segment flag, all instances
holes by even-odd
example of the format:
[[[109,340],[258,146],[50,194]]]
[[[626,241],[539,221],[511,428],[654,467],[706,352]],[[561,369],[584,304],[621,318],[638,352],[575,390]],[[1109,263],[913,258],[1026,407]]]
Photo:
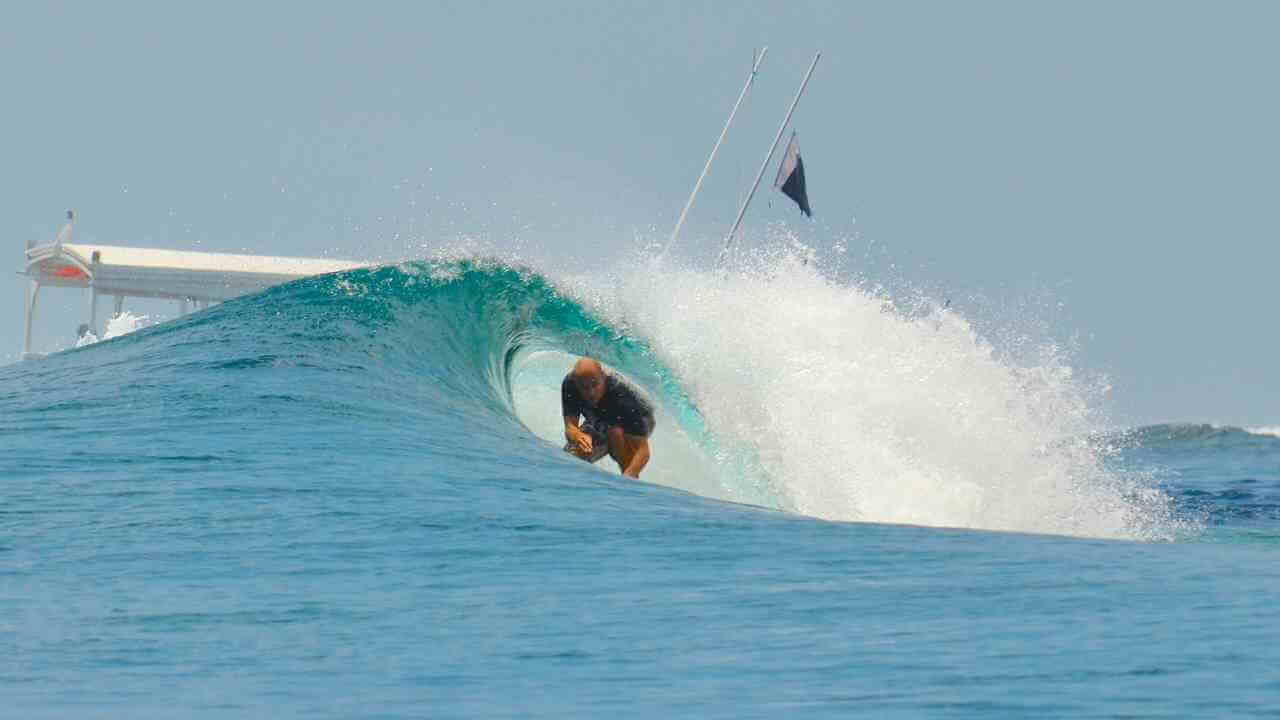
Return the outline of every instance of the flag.
[[[799,152],[795,131],[792,136],[779,169],[775,184],[775,188],[779,190],[797,203],[801,211],[807,216],[812,216],[807,196],[803,163]]]

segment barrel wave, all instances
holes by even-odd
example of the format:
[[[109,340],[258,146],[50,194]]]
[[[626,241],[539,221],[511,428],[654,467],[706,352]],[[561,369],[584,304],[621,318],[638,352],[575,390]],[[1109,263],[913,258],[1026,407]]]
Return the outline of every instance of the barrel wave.
[[[650,396],[659,410],[653,460],[642,479],[708,497],[831,520],[911,524],[1133,539],[1173,539],[1194,529],[1147,472],[1110,463],[1115,441],[1095,434],[1091,390],[1051,348],[1017,353],[990,343],[957,313],[928,303],[904,312],[881,294],[836,283],[799,258],[787,256],[725,274],[649,263],[646,273],[577,275],[547,273],[524,263],[476,257],[416,261],[313,277],[26,366],[21,382],[58,389],[58,402],[34,391],[14,395],[51,430],[62,413],[108,415],[140,448],[163,427],[221,436],[229,457],[288,464],[323,455],[355,481],[372,459],[422,466],[425,478],[500,467],[539,468],[540,478],[587,468],[563,453],[558,388],[574,355],[592,354]],[[597,468],[617,473],[606,458]]]

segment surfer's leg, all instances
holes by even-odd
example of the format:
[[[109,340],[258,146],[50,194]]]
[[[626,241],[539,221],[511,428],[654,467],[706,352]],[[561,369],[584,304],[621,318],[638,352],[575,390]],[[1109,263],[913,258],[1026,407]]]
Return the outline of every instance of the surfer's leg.
[[[618,463],[620,470],[624,469],[628,466],[634,452],[634,448],[630,447],[626,441],[622,426],[613,426],[608,429],[607,436],[608,447],[610,456]]]
[[[626,434],[621,428],[610,428],[608,436],[611,457],[618,463],[621,474],[638,479],[640,473],[647,464],[650,458],[647,436]]]
[[[609,428],[607,437],[610,456],[618,463],[620,471],[625,472],[635,459],[636,454],[646,442],[646,437],[626,435],[621,427],[616,426]]]

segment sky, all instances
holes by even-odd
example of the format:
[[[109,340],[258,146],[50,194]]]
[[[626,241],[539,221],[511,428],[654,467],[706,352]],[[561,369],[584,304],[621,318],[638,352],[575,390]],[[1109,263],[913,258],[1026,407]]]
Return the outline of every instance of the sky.
[[[824,55],[795,117],[815,218],[806,221],[773,192],[758,197],[743,227],[747,244],[783,223],[821,253],[846,245],[841,271],[868,281],[923,287],[975,317],[1028,313],[1071,347],[1080,370],[1109,377],[1114,417],[1131,424],[1173,421],[1280,426],[1276,277],[1280,264],[1280,95],[1274,89],[1280,65],[1280,5],[1272,3],[873,3],[788,1],[764,3],[291,3],[209,5],[32,3],[7,7],[0,33],[2,230],[17,272],[27,239],[51,240],[67,208],[76,208],[79,242],[360,259],[412,257],[467,236],[559,254],[615,255],[666,238],[746,77],[754,49],[768,44],[769,54],[681,235],[691,262],[715,252],[815,51]],[[38,348],[71,336],[85,305],[81,292],[44,292],[36,335]],[[23,276],[0,274],[0,362],[16,361],[21,348]]]

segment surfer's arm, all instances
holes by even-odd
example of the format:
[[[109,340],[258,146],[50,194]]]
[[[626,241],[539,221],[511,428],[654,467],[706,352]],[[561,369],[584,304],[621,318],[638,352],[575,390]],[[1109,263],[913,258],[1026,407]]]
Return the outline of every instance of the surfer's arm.
[[[631,478],[638,479],[640,473],[648,463],[650,456],[649,445],[646,437],[642,436],[627,435],[625,438],[628,445],[634,449],[628,465],[622,472],[623,475]]]

